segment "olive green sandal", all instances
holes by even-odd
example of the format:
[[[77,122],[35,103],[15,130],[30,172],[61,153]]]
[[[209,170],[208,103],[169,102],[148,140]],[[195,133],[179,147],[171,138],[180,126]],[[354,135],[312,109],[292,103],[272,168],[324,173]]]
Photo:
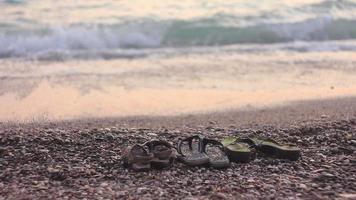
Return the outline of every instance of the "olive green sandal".
[[[240,141],[245,142],[249,144],[253,147],[260,152],[269,156],[270,156],[282,159],[287,159],[293,161],[295,161],[299,159],[301,155],[300,150],[297,146],[288,144],[283,144],[279,143],[274,140],[270,139],[265,139],[247,138],[243,138],[245,139],[240,139]]]
[[[215,168],[226,168],[230,166],[230,162],[228,157],[225,152],[224,149],[223,145],[218,141],[204,138],[202,142],[202,148],[204,153],[208,156],[209,160],[209,166]]]
[[[195,135],[184,139],[180,139],[178,143],[177,150],[178,153],[177,160],[189,166],[201,166],[209,164],[209,159],[207,155],[203,152],[202,146],[202,142],[203,138],[197,135]]]
[[[175,158],[175,151],[172,145],[166,141],[160,140],[153,140],[145,143],[144,145],[148,147],[149,153],[153,154],[153,158],[151,161],[151,167],[154,168],[159,169],[166,168],[172,166],[173,162]]]
[[[153,157],[153,155],[148,152],[147,151],[142,145],[135,144],[135,145],[128,147],[125,151],[123,157],[123,166],[134,170],[135,171],[148,171],[151,167],[151,161]]]
[[[239,141],[240,140],[236,137],[226,137],[228,138],[224,138],[221,142],[223,145],[226,153],[230,160],[230,161],[235,162],[248,162],[252,159],[253,151],[250,149],[249,144],[244,143]]]

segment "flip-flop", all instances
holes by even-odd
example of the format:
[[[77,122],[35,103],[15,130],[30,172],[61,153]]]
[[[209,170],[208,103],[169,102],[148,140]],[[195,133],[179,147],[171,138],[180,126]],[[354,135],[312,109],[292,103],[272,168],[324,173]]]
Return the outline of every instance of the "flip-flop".
[[[166,141],[160,140],[151,140],[153,141],[149,141],[144,144],[148,149],[151,154],[153,154],[153,158],[151,161],[151,166],[154,168],[160,169],[172,166],[173,162],[175,158],[175,153],[172,145]]]
[[[257,150],[267,155],[282,159],[287,159],[293,161],[295,161],[299,159],[301,155],[300,150],[297,146],[288,144],[281,144],[271,139],[267,139],[247,138],[242,138],[244,139],[240,139],[240,141],[245,142],[249,144]]]
[[[148,171],[151,167],[151,160],[153,159],[153,155],[148,152],[147,151],[142,145],[135,144],[135,145],[128,147],[125,151],[123,157],[123,163],[124,167],[130,168],[136,171]]]
[[[248,144],[241,142],[238,141],[240,140],[236,137],[226,137],[228,138],[224,138],[221,142],[223,144],[225,151],[229,158],[231,162],[249,162],[251,159],[253,154]]]
[[[177,149],[178,155],[177,157],[179,161],[180,161],[187,165],[192,166],[200,166],[209,164],[209,159],[207,155],[203,152],[202,146],[202,142],[203,138],[198,135],[195,135],[184,139],[180,139],[178,143]],[[194,140],[198,140],[194,146],[193,144]]]
[[[224,148],[223,144],[218,141],[204,138],[202,142],[202,148],[204,153],[208,156],[209,160],[209,165],[214,168],[225,168],[230,166],[230,163],[229,159],[224,150]]]

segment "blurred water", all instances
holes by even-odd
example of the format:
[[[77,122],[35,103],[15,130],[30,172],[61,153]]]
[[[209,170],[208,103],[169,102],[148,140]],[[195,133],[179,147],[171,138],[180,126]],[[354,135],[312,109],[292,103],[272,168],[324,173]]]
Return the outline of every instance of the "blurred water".
[[[299,50],[301,44],[307,47],[302,51],[340,51],[345,50],[345,42],[338,43],[337,41],[347,41],[346,50],[356,50],[354,39],[356,38],[356,0],[287,0],[275,1],[269,0],[259,1],[255,0],[249,1],[238,0],[233,1],[217,0],[153,1],[138,0],[124,1],[104,0],[98,1],[92,0],[64,1],[40,0],[0,0],[1,11],[0,20],[0,58],[30,56],[55,52],[56,56],[80,54],[87,58],[97,58],[104,54],[108,54],[118,57],[132,56],[132,49],[149,51],[154,48],[163,48],[221,46],[242,44],[286,44],[288,48],[280,45],[283,50]],[[318,43],[308,46],[311,41],[315,42],[322,41]],[[324,43],[329,41],[335,41],[330,45]]]

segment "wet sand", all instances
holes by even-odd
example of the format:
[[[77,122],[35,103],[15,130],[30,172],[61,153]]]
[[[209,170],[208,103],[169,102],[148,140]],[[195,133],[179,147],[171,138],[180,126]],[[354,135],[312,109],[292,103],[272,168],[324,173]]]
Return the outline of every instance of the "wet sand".
[[[120,117],[131,116],[168,116],[203,113],[218,111],[224,111],[233,109],[248,110],[258,109],[278,106],[286,104],[299,99],[309,100],[316,99],[322,96],[324,98],[335,98],[347,96],[356,95],[356,87],[349,87],[333,89],[327,88],[297,88],[269,91],[264,90],[256,91],[244,91],[224,90],[202,89],[198,90],[186,89],[144,89],[126,90],[122,88],[115,87],[107,88],[103,91],[98,91],[94,90],[87,94],[82,94],[74,88],[58,86],[51,86],[47,83],[41,83],[38,87],[27,96],[21,99],[12,94],[7,94],[0,97],[0,120],[16,121],[17,120],[24,121],[39,120],[43,119],[48,120],[64,120],[80,118]]]
[[[169,116],[141,116],[109,117],[100,117],[96,118],[90,117],[84,117],[76,119],[62,120],[53,120],[39,119],[26,122],[14,121],[0,122],[1,125],[6,127],[9,126],[29,127],[34,126],[56,126],[64,128],[70,128],[86,126],[93,128],[98,128],[114,126],[119,126],[125,128],[160,128],[164,127],[171,128],[195,128],[212,124],[217,124],[221,126],[227,127],[231,126],[245,128],[260,128],[266,126],[284,127],[307,124],[322,121],[322,122],[346,120],[355,118],[356,114],[356,97],[345,97],[341,98],[337,98],[321,100],[297,101],[291,102],[287,104],[278,106],[259,108],[249,108],[244,110],[238,109],[233,109],[222,111],[209,112],[197,114],[185,114]]]
[[[356,56],[355,52],[307,53],[279,52],[262,54],[256,53],[243,54],[233,53],[220,54],[218,60],[213,52],[194,55],[172,55],[164,57],[155,56],[139,59],[89,60],[77,60],[51,61],[11,59],[0,60],[0,121],[22,121],[65,120],[85,118],[122,117],[133,116],[169,116],[205,113],[230,110],[251,110],[286,105],[294,101],[318,100],[356,96]]]

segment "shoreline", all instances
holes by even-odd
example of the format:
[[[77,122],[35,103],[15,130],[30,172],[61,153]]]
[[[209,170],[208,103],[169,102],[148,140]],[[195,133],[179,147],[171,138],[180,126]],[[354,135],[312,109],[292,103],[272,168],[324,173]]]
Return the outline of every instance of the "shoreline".
[[[163,116],[135,116],[119,117],[81,118],[62,120],[36,120],[29,122],[16,122],[12,121],[6,122],[0,122],[0,127],[3,126],[7,127],[12,126],[29,126],[33,125],[40,126],[59,126],[59,127],[84,125],[89,127],[114,126],[121,126],[124,128],[158,128],[162,127],[173,128],[192,127],[207,126],[212,124],[216,124],[222,126],[251,127],[276,126],[277,127],[289,126],[308,123],[326,121],[334,121],[348,119],[356,117],[356,97],[353,96],[349,97],[343,97],[327,99],[317,100],[295,101],[282,105],[271,106],[262,108],[254,108],[223,110],[212,112]]]

